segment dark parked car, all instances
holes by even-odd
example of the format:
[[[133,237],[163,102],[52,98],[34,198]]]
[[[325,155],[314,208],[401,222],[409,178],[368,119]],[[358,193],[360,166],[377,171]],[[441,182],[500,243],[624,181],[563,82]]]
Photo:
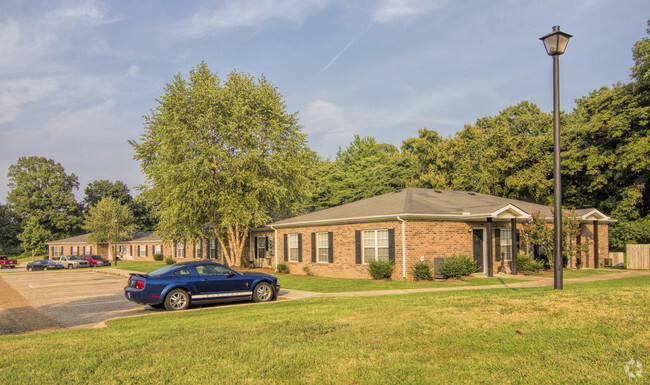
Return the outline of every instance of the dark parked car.
[[[61,264],[51,260],[35,260],[37,261],[29,262],[26,267],[26,270],[30,271],[37,270],[49,270],[64,269],[65,267]]]
[[[184,310],[191,304],[243,300],[252,300],[256,302],[264,302],[274,300],[281,287],[277,284],[277,277],[262,273],[244,273],[235,271],[218,263],[203,261],[197,262],[183,262],[166,266],[146,274],[131,273],[128,284],[124,289],[126,298],[137,303],[154,307],[163,307],[169,310]]]
[[[111,262],[98,255],[82,255],[78,257],[80,258],[87,261],[90,265],[90,267],[107,266],[111,266]]]

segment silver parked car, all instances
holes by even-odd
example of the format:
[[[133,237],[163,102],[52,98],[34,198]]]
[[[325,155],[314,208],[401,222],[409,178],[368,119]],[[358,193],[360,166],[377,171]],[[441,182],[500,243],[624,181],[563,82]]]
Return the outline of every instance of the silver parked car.
[[[82,259],[78,256],[74,255],[68,255],[60,257],[59,262],[61,264],[65,267],[69,269],[76,268],[89,267],[90,265],[88,261]]]

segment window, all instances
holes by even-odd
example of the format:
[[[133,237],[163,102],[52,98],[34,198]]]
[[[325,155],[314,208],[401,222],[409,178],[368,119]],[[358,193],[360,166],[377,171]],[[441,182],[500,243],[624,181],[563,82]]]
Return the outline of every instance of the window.
[[[329,234],[326,232],[321,232],[316,234],[317,240],[317,262],[322,263],[329,263]]]
[[[511,229],[500,229],[500,252],[503,260],[508,261],[512,260],[511,249],[512,244]]]
[[[299,262],[299,245],[298,234],[289,234],[288,237],[289,259],[290,262]]]
[[[389,251],[388,232],[387,228],[382,230],[363,230],[363,263],[366,264],[372,260],[389,260]]]
[[[176,257],[179,258],[185,258],[185,246],[184,242],[178,242],[176,245]]]
[[[92,246],[83,246],[83,253],[86,255],[92,255]]]
[[[185,268],[174,272],[173,275],[177,276],[184,275],[191,275],[189,269]]]
[[[138,256],[147,256],[147,245],[139,245],[138,248]]]
[[[58,247],[57,246],[53,246],[52,248],[51,246],[52,253],[52,257],[60,258],[63,254],[63,248],[62,246]]]
[[[212,259],[216,259],[217,257],[217,240],[214,238],[213,238],[209,240],[210,249],[209,254],[209,258]]]
[[[216,265],[200,265],[196,267],[196,271],[199,276],[228,276],[232,274],[231,270],[225,267]]]
[[[72,246],[71,249],[71,254],[74,255],[79,255],[79,246]]]
[[[202,240],[200,239],[195,242],[195,258],[199,258],[199,259],[203,258],[202,245]]]
[[[162,245],[158,244],[160,245],[153,245],[153,251],[152,249],[153,254],[162,254]]]

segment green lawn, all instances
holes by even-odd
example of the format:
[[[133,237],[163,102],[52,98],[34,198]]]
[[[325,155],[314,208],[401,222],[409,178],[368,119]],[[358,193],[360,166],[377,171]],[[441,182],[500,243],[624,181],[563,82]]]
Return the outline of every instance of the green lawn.
[[[547,288],[423,293],[375,297],[325,298],[235,307],[214,306],[180,313],[160,313],[149,316],[111,321],[108,328],[0,337],[0,384],[392,384],[464,384],[468,383],[505,384],[612,384],[649,383],[647,374],[631,382],[624,372],[624,364],[631,359],[642,361],[647,367],[650,354],[650,335],[647,328],[648,309],[650,305],[650,276],[565,285],[565,290],[557,291]]]
[[[283,288],[324,293],[329,293],[357,291],[387,290],[396,289],[434,288],[456,286],[470,286],[495,285],[519,282],[524,281],[512,278],[497,278],[465,277],[464,282],[456,281],[449,283],[429,281],[410,282],[404,281],[381,281],[354,279],[334,278],[301,276],[295,276],[280,274],[278,277],[278,281]]]
[[[166,263],[162,261],[118,261],[117,267],[114,265],[114,261],[111,261],[113,267],[124,270],[128,270],[140,272],[147,273],[162,267],[166,266]]]
[[[567,269],[563,270],[563,278],[577,278],[598,275],[617,273],[621,273],[627,270],[621,269],[602,269],[589,269],[569,270]],[[553,270],[549,271],[543,271],[539,273],[540,276],[547,277],[553,277]]]

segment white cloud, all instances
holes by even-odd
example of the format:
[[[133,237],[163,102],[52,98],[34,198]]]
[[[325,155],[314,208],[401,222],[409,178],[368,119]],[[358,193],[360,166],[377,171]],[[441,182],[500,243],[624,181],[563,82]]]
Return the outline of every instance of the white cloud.
[[[228,3],[211,10],[202,10],[194,15],[188,20],[184,20],[178,24],[178,28],[183,35],[193,37],[198,37],[215,34],[221,31],[241,27],[255,27],[266,21],[274,19],[283,20],[288,20],[295,23],[300,23],[310,14],[314,11],[323,8],[330,0],[241,0]]]
[[[35,78],[26,78],[0,82],[0,124],[11,122],[17,119],[20,114],[23,105],[27,103],[36,102],[51,96],[59,87],[58,81],[52,78],[37,79]]]
[[[374,11],[373,18],[375,22],[382,23],[388,23],[392,22],[412,19],[418,17],[425,16],[429,14],[433,11],[441,9],[443,1],[437,0],[382,0],[378,8]]]
[[[127,78],[133,78],[138,76],[140,72],[140,66],[136,65],[131,65],[129,69],[125,74],[124,77]]]

